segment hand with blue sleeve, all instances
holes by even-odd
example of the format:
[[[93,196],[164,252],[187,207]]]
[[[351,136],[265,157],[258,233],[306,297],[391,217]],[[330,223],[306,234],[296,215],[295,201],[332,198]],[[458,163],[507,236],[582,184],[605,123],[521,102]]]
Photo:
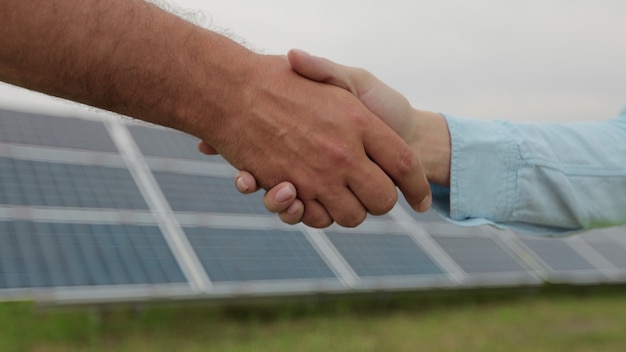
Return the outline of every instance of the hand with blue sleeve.
[[[463,118],[413,109],[402,95],[377,79],[365,70],[344,66],[298,51],[291,51],[288,57],[295,72],[310,79],[339,86],[350,91],[407,142],[421,161],[423,169],[432,186],[433,206],[444,218],[462,226],[491,225],[541,235],[567,234],[587,229],[626,224],[626,108],[616,119],[594,122],[560,123],[520,123],[497,120],[489,121]],[[297,223],[305,210],[297,198],[296,188],[288,183],[283,183],[268,191],[264,199],[267,208],[277,213],[284,222]],[[256,181],[252,174],[242,171],[236,177],[237,188],[245,194],[256,190]],[[207,146],[201,143],[201,150]]]

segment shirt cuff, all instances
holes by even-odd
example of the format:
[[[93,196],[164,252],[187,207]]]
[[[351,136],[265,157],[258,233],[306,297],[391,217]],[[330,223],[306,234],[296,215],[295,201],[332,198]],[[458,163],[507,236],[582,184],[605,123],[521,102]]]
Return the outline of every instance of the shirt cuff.
[[[451,140],[451,162],[450,185],[450,217],[455,220],[461,220],[473,218],[481,218],[488,219],[498,222],[510,219],[515,206],[517,173],[520,161],[518,142],[507,121],[489,121],[473,120],[444,115],[448,124]]]
[[[519,171],[523,164],[519,149],[520,141],[511,124],[502,120],[485,121],[461,118],[443,114],[447,121],[451,140],[451,156],[450,189],[432,184],[433,209],[447,221],[462,226],[474,226],[489,225],[530,234],[560,236],[573,233],[577,230],[559,228],[512,221],[517,201],[517,192]]]

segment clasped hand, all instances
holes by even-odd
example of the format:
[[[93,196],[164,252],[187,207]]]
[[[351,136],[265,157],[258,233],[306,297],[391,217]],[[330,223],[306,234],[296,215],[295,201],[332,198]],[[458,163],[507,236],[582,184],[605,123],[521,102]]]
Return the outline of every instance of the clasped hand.
[[[427,176],[418,156],[420,129],[427,126],[418,126],[417,110],[413,109],[405,97],[382,82],[365,70],[341,65],[322,58],[312,56],[302,51],[292,50],[287,55],[293,71],[311,80],[334,85],[349,91],[361,101],[365,107],[378,117],[409,145],[410,155],[404,156],[410,159],[407,163],[414,170],[387,170],[390,166],[390,154],[376,149],[389,142],[381,139],[390,137],[374,132],[366,147],[368,156],[374,160],[392,177],[414,209],[420,213],[429,209],[432,201]],[[284,181],[270,188],[264,196],[264,204],[269,211],[277,213],[284,223],[295,224],[301,221],[310,226],[317,227],[327,227],[335,220],[339,225],[353,227],[363,222],[367,212],[378,215],[388,212],[395,203],[396,198],[389,199],[388,194],[380,190],[373,189],[367,184],[359,184],[357,189],[351,189],[358,196],[359,202],[347,202],[341,198],[347,198],[339,192],[335,194],[335,198],[322,203],[297,193],[297,188],[292,182]],[[240,192],[245,194],[255,192],[260,189],[257,179],[249,171],[240,171],[235,177],[235,185]],[[218,154],[207,142],[200,141],[198,149],[205,154]],[[336,216],[347,211],[357,215]],[[404,177],[417,170],[417,175],[409,178]]]

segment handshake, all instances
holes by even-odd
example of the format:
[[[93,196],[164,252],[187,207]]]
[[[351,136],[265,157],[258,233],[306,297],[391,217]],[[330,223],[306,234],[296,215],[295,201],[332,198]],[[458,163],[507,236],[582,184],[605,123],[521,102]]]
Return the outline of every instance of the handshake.
[[[287,57],[257,54],[224,36],[189,23],[145,1],[111,0],[91,2],[68,1],[0,0],[0,81],[100,108],[185,132],[200,139],[200,152],[221,155],[239,171],[235,184],[243,194],[265,189],[264,205],[288,224],[302,222],[313,227],[326,227],[333,223],[348,227],[360,225],[368,214],[379,215],[389,212],[398,200],[398,188],[415,211],[424,212],[433,204],[449,206],[448,219],[467,224],[498,224],[537,233],[565,232],[626,223],[626,109],[614,119],[584,123],[511,123],[504,121],[473,121],[411,108],[407,99],[364,70],[340,65],[299,51],[290,51]]]
[[[328,189],[325,198],[312,198],[307,191],[298,192],[299,188],[325,188],[324,184],[311,185],[320,181],[313,178],[296,185],[288,179],[269,187],[264,197],[264,204],[270,212],[277,213],[282,221],[289,224],[301,222],[313,227],[326,227],[335,222],[342,226],[353,227],[363,222],[368,212],[375,215],[381,215],[391,210],[397,200],[396,184],[404,194],[408,201],[416,211],[423,212],[429,209],[432,201],[429,182],[448,187],[450,178],[450,138],[446,121],[441,114],[413,109],[405,97],[365,70],[341,65],[299,50],[291,50],[287,56],[292,69],[301,76],[313,81],[335,86],[350,92],[373,114],[382,120],[401,140],[393,139],[380,131],[363,131],[363,148],[370,162],[378,164],[384,173],[366,170],[354,160],[348,160],[349,150],[338,158],[345,170],[353,174],[347,177],[351,182],[342,189]],[[235,177],[235,184],[239,192],[246,194],[256,192],[261,188],[252,172],[241,170]],[[219,152],[208,143],[202,140],[197,147],[201,153],[212,155]],[[324,134],[310,135],[311,139],[324,138]],[[396,144],[402,147],[402,140],[409,149],[395,148]],[[315,155],[304,155],[305,158],[320,158]],[[356,124],[352,127],[358,131],[363,127]],[[297,170],[298,162],[288,166]],[[347,134],[346,139],[353,137]],[[339,149],[337,153],[345,152]]]

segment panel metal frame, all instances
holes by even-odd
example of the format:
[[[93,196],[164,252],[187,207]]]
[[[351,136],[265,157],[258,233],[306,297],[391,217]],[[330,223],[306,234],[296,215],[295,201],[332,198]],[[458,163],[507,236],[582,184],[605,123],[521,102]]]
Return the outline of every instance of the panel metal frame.
[[[157,218],[157,224],[161,230],[175,258],[193,289],[203,293],[210,290],[212,283],[192,248],[170,206],[141,155],[138,148],[125,125],[119,120],[111,120],[106,126],[126,163],[129,170],[145,199],[149,208]]]

